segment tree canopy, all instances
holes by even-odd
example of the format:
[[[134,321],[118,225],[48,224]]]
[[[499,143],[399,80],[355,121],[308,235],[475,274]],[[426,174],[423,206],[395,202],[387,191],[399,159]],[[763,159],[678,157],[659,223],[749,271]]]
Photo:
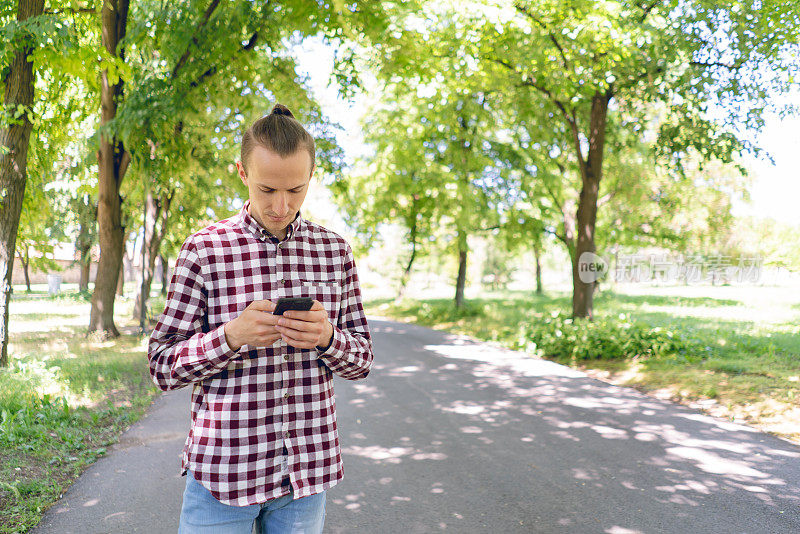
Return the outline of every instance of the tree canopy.
[[[150,266],[158,254],[174,254],[187,234],[236,210],[246,194],[234,171],[243,129],[279,101],[289,106],[318,140],[318,162],[349,222],[370,240],[384,223],[398,223],[408,235],[401,286],[408,280],[415,258],[442,249],[457,261],[456,304],[463,302],[470,240],[477,236],[491,241],[492,261],[557,240],[570,255],[573,278],[572,316],[591,318],[594,284],[579,277],[586,254],[653,245],[680,252],[713,247],[744,252],[741,240],[719,229],[738,228],[731,213],[732,200],[745,194],[747,179],[742,154],[761,152],[753,140],[767,112],[792,113],[778,96],[797,86],[800,2],[577,0],[518,0],[379,2],[270,2],[195,0],[172,2],[0,0],[0,87],[5,97],[0,126],[10,140],[0,155],[25,156],[25,173],[4,173],[2,231],[5,255],[13,257],[16,236],[41,257],[57,234],[76,243],[85,264],[91,242],[100,243],[100,265],[94,289],[91,327],[114,334],[113,303],[126,237],[145,233]],[[337,129],[297,71],[293,48],[313,34],[335,50],[333,80],[342,95],[367,94],[370,104],[363,126],[370,152],[357,167],[349,167],[337,139]],[[26,181],[38,188],[23,203]],[[374,90],[361,81],[375,77]]]

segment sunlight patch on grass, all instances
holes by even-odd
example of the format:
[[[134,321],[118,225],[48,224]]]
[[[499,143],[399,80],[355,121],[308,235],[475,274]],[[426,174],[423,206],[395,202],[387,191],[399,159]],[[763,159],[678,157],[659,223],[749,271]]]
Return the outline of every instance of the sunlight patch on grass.
[[[56,303],[43,300],[37,301],[12,301],[10,308],[12,320],[9,321],[9,330],[12,340],[20,336],[24,338],[33,333],[73,333],[75,328],[86,327],[89,307],[88,303]],[[54,308],[58,312],[53,312]]]

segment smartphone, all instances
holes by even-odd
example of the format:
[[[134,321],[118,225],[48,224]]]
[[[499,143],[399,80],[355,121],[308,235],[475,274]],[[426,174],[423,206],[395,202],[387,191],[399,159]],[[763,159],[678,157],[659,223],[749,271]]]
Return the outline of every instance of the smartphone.
[[[313,299],[308,297],[285,297],[279,299],[273,312],[274,315],[283,315],[284,312],[288,310],[309,311],[313,304]]]

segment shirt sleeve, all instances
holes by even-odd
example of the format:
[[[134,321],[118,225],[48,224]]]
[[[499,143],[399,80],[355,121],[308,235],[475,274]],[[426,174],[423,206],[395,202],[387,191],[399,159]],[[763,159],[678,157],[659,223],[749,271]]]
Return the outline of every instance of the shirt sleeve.
[[[344,264],[344,274],[343,290],[337,322],[333,327],[333,336],[329,347],[325,351],[320,350],[319,357],[334,373],[348,380],[356,380],[366,378],[371,368],[373,360],[373,352],[371,338],[362,304],[362,300],[357,272],[351,247],[347,245]]]
[[[149,367],[152,380],[163,391],[177,389],[202,380],[219,372],[226,367],[230,359],[237,355],[227,344],[222,325],[214,329],[209,329],[207,317],[207,292],[204,286],[200,258],[191,237],[182,245],[170,284],[165,309],[150,337],[148,349]]]

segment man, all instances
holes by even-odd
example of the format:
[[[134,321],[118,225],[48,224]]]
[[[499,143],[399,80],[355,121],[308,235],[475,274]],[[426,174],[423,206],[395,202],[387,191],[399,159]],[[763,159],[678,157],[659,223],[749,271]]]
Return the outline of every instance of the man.
[[[325,491],[340,481],[343,475],[334,404],[333,373],[350,380],[366,378],[373,360],[371,339],[362,306],[358,279],[351,249],[342,237],[301,217],[300,212],[315,166],[314,140],[285,106],[277,104],[271,114],[256,121],[243,135],[241,161],[237,162],[238,174],[249,190],[249,198],[240,213],[191,235],[183,244],[173,274],[165,309],[149,341],[150,376],[162,391],[192,385],[191,428],[183,450],[181,474],[188,474],[180,521],[180,533],[250,533],[254,522],[266,533],[321,533],[325,514]],[[309,311],[287,311],[281,316],[271,314],[279,297],[312,297],[313,305]]]

